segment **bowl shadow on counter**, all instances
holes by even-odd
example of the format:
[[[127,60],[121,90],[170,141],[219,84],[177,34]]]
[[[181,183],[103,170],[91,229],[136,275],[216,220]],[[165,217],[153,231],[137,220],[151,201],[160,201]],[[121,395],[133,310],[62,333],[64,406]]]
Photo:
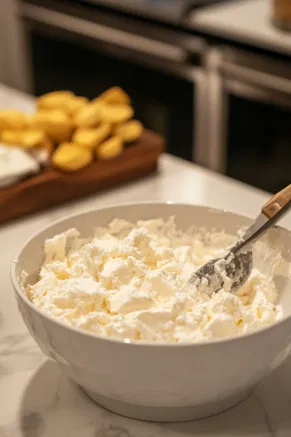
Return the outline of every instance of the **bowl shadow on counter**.
[[[143,422],[125,418],[109,412],[93,403],[74,382],[69,380],[54,362],[46,361],[33,375],[25,388],[22,400],[20,414],[20,426],[23,437],[40,437],[44,435],[48,436],[61,437],[65,435],[89,437],[154,437],[215,436],[223,437],[232,436],[257,436],[273,435],[276,429],[290,429],[291,425],[290,410],[290,401],[287,392],[291,393],[291,383],[286,388],[286,379],[290,373],[291,363],[291,356],[283,366],[268,376],[252,395],[235,407],[221,414],[197,421],[167,424]]]

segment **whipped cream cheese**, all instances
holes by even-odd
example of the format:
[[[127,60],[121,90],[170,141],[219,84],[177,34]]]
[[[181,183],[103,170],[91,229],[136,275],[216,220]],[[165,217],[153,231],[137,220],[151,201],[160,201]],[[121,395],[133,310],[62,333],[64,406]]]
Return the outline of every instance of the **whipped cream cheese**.
[[[225,287],[216,294],[210,295],[203,289],[182,290],[184,286],[195,269],[212,259],[221,255],[235,241],[235,237],[222,232],[191,228],[184,233],[176,227],[175,219],[172,217],[165,221],[161,218],[133,223],[120,219],[115,219],[106,227],[96,229],[91,239],[81,238],[77,229],[71,229],[46,241],[44,247],[44,260],[37,283],[26,287],[27,296],[38,307],[46,311],[56,318],[83,330],[92,332],[98,335],[132,341],[165,342],[169,343],[192,342],[238,335],[252,331],[273,323],[282,316],[281,306],[276,305],[277,293],[273,280],[254,270],[248,281],[235,295],[228,292],[230,284],[226,277]]]

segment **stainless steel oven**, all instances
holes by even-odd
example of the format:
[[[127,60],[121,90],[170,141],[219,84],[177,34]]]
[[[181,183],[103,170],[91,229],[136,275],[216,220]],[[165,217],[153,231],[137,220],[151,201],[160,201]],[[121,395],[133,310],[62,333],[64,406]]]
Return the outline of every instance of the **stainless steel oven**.
[[[227,47],[221,47],[210,50],[207,63],[209,78],[209,97],[208,101],[209,131],[209,148],[207,164],[211,169],[224,173],[234,178],[268,191],[275,192],[291,182],[291,61],[287,59],[269,58],[265,55],[261,56]]]
[[[91,98],[113,85],[118,85],[125,89],[132,98],[137,117],[148,127],[157,131],[167,137],[167,151],[188,160],[198,161],[205,146],[205,130],[207,103],[207,79],[203,65],[206,44],[200,38],[189,36],[182,31],[129,15],[101,9],[91,2],[67,0],[20,1],[20,11],[26,38],[31,82],[30,89],[36,96],[54,89],[68,89]]]

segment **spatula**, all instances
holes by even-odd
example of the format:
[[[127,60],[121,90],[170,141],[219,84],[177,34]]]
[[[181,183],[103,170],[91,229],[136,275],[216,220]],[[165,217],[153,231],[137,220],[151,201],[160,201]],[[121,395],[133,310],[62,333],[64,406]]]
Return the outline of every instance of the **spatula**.
[[[252,225],[246,231],[236,244],[231,247],[222,258],[216,258],[201,267],[192,274],[185,286],[186,290],[203,287],[203,291],[210,295],[217,292],[223,288],[231,292],[235,292],[246,282],[250,275],[253,265],[252,244],[266,232],[270,228],[275,225],[282,216],[287,213],[291,205],[291,184],[273,196],[262,208],[261,212]]]

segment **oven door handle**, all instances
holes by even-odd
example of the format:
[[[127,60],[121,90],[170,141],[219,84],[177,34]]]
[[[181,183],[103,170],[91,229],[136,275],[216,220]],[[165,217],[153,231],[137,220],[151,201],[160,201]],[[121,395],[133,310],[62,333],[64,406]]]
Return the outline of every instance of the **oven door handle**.
[[[88,37],[96,41],[107,44],[134,52],[142,53],[149,56],[155,57],[161,60],[183,64],[187,59],[187,53],[184,49],[165,42],[152,39],[146,37],[103,25],[98,23],[94,23],[86,20],[48,9],[30,4],[21,4],[21,13],[23,17],[37,23],[43,24],[64,30],[86,37]]]
[[[243,66],[239,65],[235,65],[226,61],[222,64],[221,69],[223,76],[227,79],[234,80],[243,84],[254,87],[257,89],[262,89],[265,91],[269,91],[275,94],[282,95],[282,94],[286,95],[291,96],[291,79],[285,78],[266,72],[256,70]]]
[[[224,87],[228,94],[231,94],[238,97],[256,102],[260,102],[264,104],[268,104],[275,105],[290,109],[291,107],[291,100],[290,96],[270,90],[266,90],[263,88],[256,87],[254,86],[250,86],[244,82],[244,83],[232,79],[224,80]]]

